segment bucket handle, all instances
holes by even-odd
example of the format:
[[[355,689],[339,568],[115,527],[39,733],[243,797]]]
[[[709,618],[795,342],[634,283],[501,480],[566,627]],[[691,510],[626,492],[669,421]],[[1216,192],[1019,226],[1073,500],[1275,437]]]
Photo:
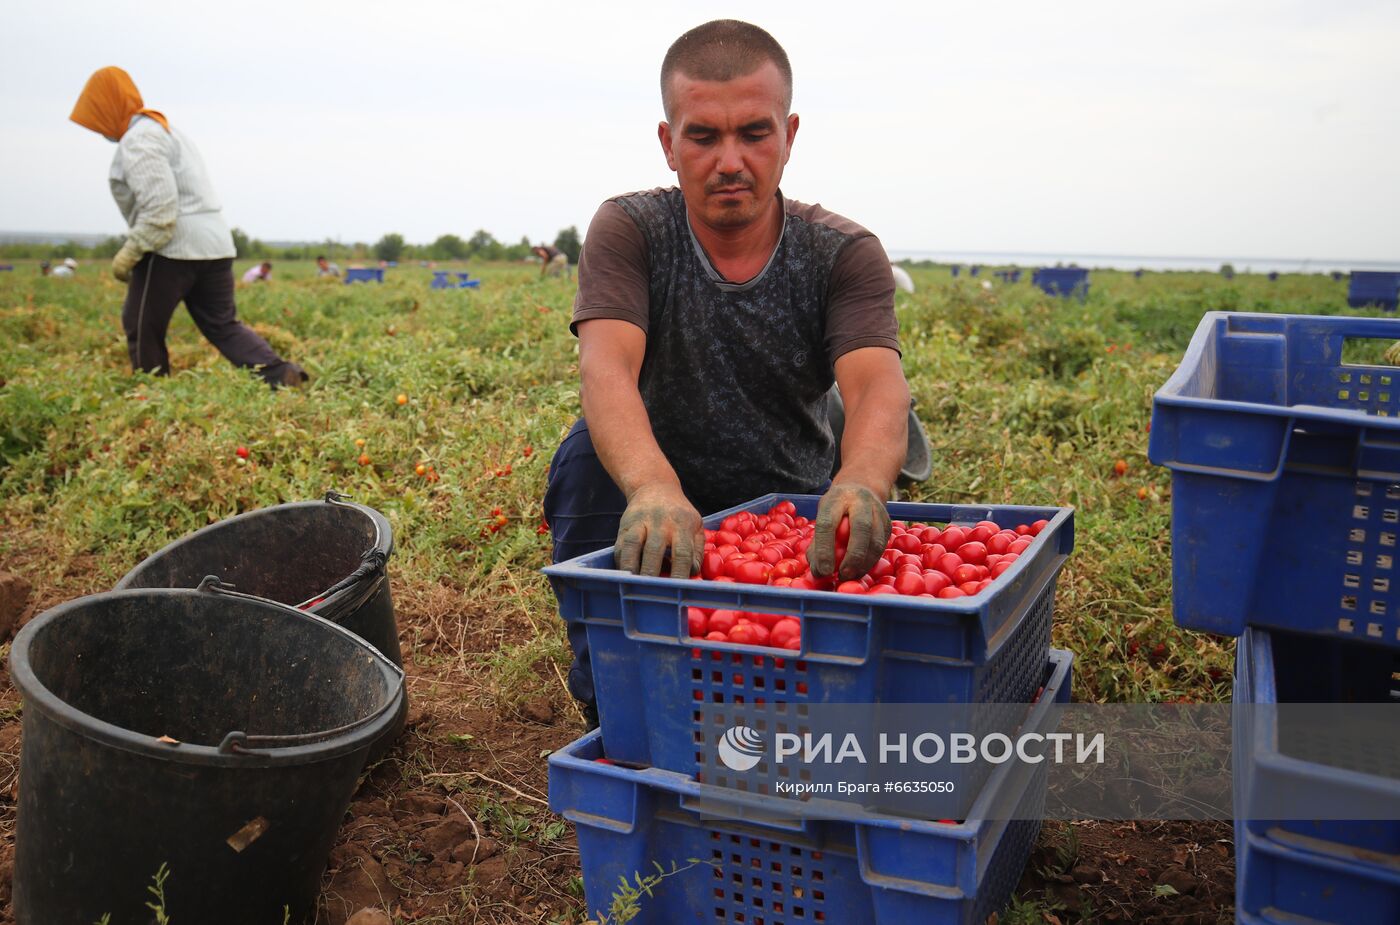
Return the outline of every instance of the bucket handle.
[[[388,556],[378,550],[383,538],[378,519],[371,517],[375,532],[372,544],[361,556],[361,564],[352,573],[310,599],[298,605],[297,609],[309,609],[313,604],[328,600],[336,594],[377,573],[382,575],[386,569]],[[329,504],[339,504],[359,508],[352,503],[352,497],[332,489],[325,492],[324,501]],[[371,581],[361,596],[344,607],[347,612],[358,608],[378,589],[379,581]],[[326,616],[334,622],[334,618]]]
[[[378,710],[353,722],[336,728],[308,733],[274,736],[249,735],[239,730],[227,732],[217,750],[223,754],[241,754],[255,756],[263,754],[250,749],[261,747],[286,747],[317,742],[370,725],[394,707],[396,698],[390,697]],[[400,688],[407,682],[405,672],[389,658],[360,637],[336,623],[275,601],[235,591],[233,585],[222,581],[218,576],[208,575],[199,583],[197,591],[258,602],[275,607],[299,618],[314,620],[342,635],[354,644],[367,651],[397,676]]]

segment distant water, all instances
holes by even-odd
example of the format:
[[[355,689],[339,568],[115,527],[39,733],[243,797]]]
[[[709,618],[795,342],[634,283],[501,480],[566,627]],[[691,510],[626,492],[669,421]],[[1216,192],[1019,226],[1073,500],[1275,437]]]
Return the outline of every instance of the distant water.
[[[1030,268],[1061,265],[1123,270],[1176,271],[1218,271],[1223,264],[1230,263],[1236,272],[1329,273],[1333,271],[1374,270],[1400,272],[1400,261],[1353,260],[1328,258],[1304,259],[1256,257],[1152,256],[1147,255],[1059,254],[1018,252],[968,252],[889,249],[891,260],[927,260],[948,264]]]

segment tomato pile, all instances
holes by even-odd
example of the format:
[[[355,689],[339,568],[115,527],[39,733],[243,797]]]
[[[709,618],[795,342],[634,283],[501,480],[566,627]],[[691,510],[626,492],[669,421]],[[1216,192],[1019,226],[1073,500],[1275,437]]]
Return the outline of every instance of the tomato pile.
[[[814,536],[815,524],[797,513],[792,502],[780,502],[763,515],[745,511],[726,517],[717,530],[707,529],[699,579],[870,595],[896,594],[905,596],[948,599],[973,596],[985,590],[1016,561],[1048,523],[1045,519],[1008,529],[988,520],[968,526],[952,524],[945,526],[894,521],[887,548],[868,573],[855,580],[839,581],[833,576],[813,576],[806,554]],[[801,643],[801,623],[797,616],[690,607],[687,615],[690,638],[799,650]],[[836,560],[838,565],[845,556],[850,527],[849,520],[843,519],[836,530]]]

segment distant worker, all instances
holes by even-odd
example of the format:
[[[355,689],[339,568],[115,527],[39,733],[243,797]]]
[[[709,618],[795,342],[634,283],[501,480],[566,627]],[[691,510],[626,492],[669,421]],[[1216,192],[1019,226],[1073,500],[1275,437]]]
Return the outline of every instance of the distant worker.
[[[132,369],[166,375],[170,369],[165,337],[173,313],[182,300],[203,335],[235,366],[254,369],[272,387],[301,385],[308,377],[301,367],[280,357],[262,337],[237,319],[232,266],[236,248],[199,152],[160,112],[146,108],[130,76],[118,67],[104,67],[90,77],[69,118],[118,145],[108,177],[113,196],[129,227],[128,238],[111,263],[113,275],[128,286],[122,317]]]
[[[242,279],[243,283],[252,283],[269,281],[271,276],[272,266],[271,262],[264,261],[251,267],[243,274]]]
[[[51,264],[47,259],[40,262],[39,268],[41,276],[47,276],[51,275]]]
[[[567,256],[558,249],[550,245],[541,244],[532,248],[532,252],[541,258],[541,277],[566,275],[571,277]]]
[[[78,265],[74,259],[70,257],[64,259],[60,264],[52,269],[48,275],[61,278],[69,278],[74,276]]]
[[[333,262],[328,261],[325,256],[317,256],[316,261],[318,270],[317,277],[340,277],[340,269],[338,265]]]

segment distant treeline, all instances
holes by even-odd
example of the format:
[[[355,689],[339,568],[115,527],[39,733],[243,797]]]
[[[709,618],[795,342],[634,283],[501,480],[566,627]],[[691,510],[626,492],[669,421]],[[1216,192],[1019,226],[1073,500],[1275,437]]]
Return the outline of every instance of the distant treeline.
[[[279,246],[266,243],[235,227],[232,231],[237,258],[301,260],[324,256],[333,260],[459,260],[470,259],[493,260],[521,260],[529,256],[533,243],[525,236],[516,244],[503,244],[487,231],[479,230],[466,240],[454,234],[444,234],[429,244],[410,244],[398,233],[386,234],[372,244],[357,242],[349,244],[328,240],[322,242]],[[122,236],[113,236],[91,245],[70,242],[63,244],[39,243],[18,243],[0,244],[0,257],[15,259],[109,258],[115,255],[125,240]],[[578,261],[581,243],[577,227],[571,226],[560,231],[552,243],[574,263]]]

